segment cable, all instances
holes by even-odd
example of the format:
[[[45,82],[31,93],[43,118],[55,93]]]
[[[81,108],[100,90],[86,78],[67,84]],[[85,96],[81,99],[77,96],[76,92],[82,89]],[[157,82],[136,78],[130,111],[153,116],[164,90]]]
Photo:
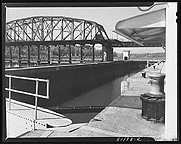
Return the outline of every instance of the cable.
[[[138,6],[138,9],[141,11],[147,11],[154,7],[154,6],[159,5],[168,4],[166,2],[164,3],[155,3],[147,9],[142,9],[142,8]]]

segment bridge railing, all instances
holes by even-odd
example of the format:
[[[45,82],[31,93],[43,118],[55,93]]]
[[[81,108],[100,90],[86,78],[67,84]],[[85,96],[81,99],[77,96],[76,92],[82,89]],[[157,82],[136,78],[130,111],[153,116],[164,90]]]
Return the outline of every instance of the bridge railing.
[[[6,75],[4,76],[9,78],[9,87],[4,89],[8,91],[9,91],[9,110],[11,110],[11,99],[12,95],[11,93],[13,92],[22,94],[27,95],[34,96],[35,98],[35,110],[34,125],[34,130],[35,128],[35,123],[37,119],[37,106],[38,98],[50,99],[49,98],[49,81],[50,83],[49,79],[45,79],[33,78],[26,77],[14,76],[10,75]],[[35,93],[25,92],[26,91],[12,89],[12,78],[19,79],[34,81],[36,81],[36,86]],[[46,82],[46,96],[38,94],[39,82]]]

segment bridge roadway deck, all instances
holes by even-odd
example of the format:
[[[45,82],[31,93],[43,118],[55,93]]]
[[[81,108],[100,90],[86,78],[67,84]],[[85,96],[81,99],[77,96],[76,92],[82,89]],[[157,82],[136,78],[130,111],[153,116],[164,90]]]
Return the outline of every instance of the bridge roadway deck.
[[[164,128],[165,128],[164,124],[159,123],[155,123],[151,121],[147,121],[141,118],[141,101],[139,97],[141,93],[150,92],[150,86],[148,83],[149,79],[147,75],[145,79],[141,76],[141,72],[139,72],[134,75],[128,78],[130,84],[128,90],[123,92],[123,94],[121,95],[110,104],[103,110],[87,123],[72,124],[68,126],[64,127],[43,128],[35,131],[28,132],[20,136],[20,138],[31,138],[40,137],[38,138],[44,137],[48,138],[75,137],[133,137],[131,136],[138,137],[151,137],[158,141],[164,140]],[[143,70],[148,73],[151,71],[158,71],[162,70],[161,72],[165,73],[165,63],[158,64],[160,65],[155,64],[157,68],[150,67]]]

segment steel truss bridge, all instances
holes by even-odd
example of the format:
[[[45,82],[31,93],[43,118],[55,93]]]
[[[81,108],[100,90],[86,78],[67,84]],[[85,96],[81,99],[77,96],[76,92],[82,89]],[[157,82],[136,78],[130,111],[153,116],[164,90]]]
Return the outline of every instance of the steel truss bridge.
[[[131,46],[135,47],[139,45],[129,42],[121,42],[117,40],[110,40],[103,26],[95,22],[87,20],[67,17],[48,16],[39,16],[37,17],[31,17],[20,19],[14,20],[6,23],[6,31],[5,54],[5,59],[9,64],[11,68],[13,64],[13,61],[17,61],[20,67],[25,63],[30,67],[32,63],[36,63],[37,66],[43,63],[51,64],[53,62],[57,62],[59,65],[63,62],[67,62],[71,63],[75,61],[83,62],[88,61],[94,62],[95,61],[113,61],[113,47],[127,47]],[[95,44],[102,44],[102,48],[101,55],[97,56],[95,53]]]

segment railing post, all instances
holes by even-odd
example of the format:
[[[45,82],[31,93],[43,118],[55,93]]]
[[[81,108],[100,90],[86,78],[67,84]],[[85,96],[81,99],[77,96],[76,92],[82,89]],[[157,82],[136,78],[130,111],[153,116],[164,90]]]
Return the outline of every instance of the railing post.
[[[21,77],[9,75],[6,75],[4,76],[9,78],[9,88],[5,88],[5,90],[9,91],[9,110],[11,110],[11,92],[21,93],[22,94],[31,95],[35,97],[35,112],[34,119],[33,124],[34,122],[33,130],[35,130],[36,123],[37,117],[38,112],[37,114],[38,97],[43,98],[49,99],[49,87],[50,81],[48,78],[47,80],[43,79],[33,78]],[[27,80],[31,80],[36,81],[36,86],[35,84],[36,88],[36,93],[31,93],[18,90],[12,89],[12,78],[23,79]],[[47,93],[46,97],[42,95],[38,95],[39,81],[46,82],[47,84],[47,89],[46,93]]]
[[[11,79],[12,79],[10,74],[9,79],[9,110],[11,110]]]
[[[47,97],[49,100],[49,82],[50,82],[48,78],[47,83]]]
[[[34,131],[35,129],[35,125],[37,118],[37,108],[38,96],[37,98],[38,92],[38,79],[36,79],[36,90],[35,103],[35,113],[34,126]]]

